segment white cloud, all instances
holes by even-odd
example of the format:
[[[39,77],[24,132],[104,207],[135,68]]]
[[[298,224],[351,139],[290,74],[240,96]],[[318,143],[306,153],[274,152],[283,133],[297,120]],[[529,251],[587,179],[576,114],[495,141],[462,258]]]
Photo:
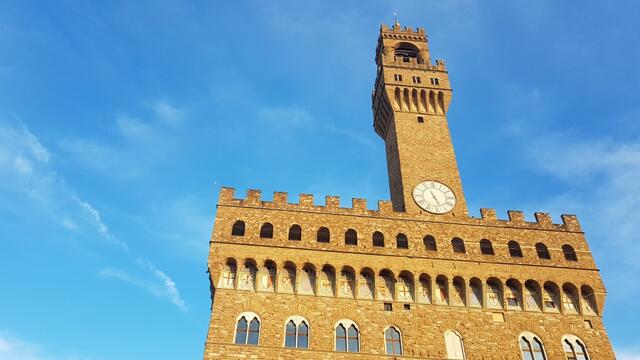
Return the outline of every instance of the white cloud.
[[[640,360],[640,348],[635,348],[631,349],[624,349],[616,350],[617,360]]]
[[[258,116],[260,120],[273,126],[287,128],[285,127],[292,127],[308,128],[312,126],[312,117],[306,110],[294,107],[268,107],[259,109]]]
[[[614,298],[620,301],[629,301],[639,295],[640,288],[627,286],[628,282],[633,282],[640,274],[640,264],[637,260],[640,255],[640,223],[636,220],[640,209],[640,139],[624,142],[616,142],[610,139],[591,139],[563,134],[536,137],[526,143],[535,167],[569,184],[570,189],[544,201],[537,207],[561,213],[577,213],[588,237],[594,241],[590,243],[591,248],[600,248],[607,251],[595,251],[596,258],[606,260],[606,266],[603,270],[603,275],[607,277],[610,299]]]
[[[145,117],[138,117],[125,113],[116,117],[113,124],[113,137],[107,141],[108,136],[102,136],[101,139],[86,137],[66,137],[59,142],[60,147],[73,159],[80,165],[109,177],[124,180],[130,180],[142,177],[152,168],[157,165],[166,162],[168,157],[173,156],[179,148],[179,131],[185,115],[185,110],[174,106],[165,101],[157,101],[150,105],[149,110]]]
[[[100,271],[100,275],[120,280],[145,290],[159,298],[164,298],[168,299],[181,310],[186,312],[188,309],[181,297],[176,284],[171,277],[153,265],[150,261],[141,258],[137,258],[136,263],[146,274],[136,276],[124,271],[117,269],[107,268]]]
[[[44,360],[45,358],[41,353],[40,347],[35,344],[29,343],[18,338],[5,331],[0,331],[0,359],[5,360]]]
[[[96,231],[104,238],[113,243],[126,249],[126,244],[116,239],[109,231],[95,207],[86,201],[80,199],[73,189],[69,188],[64,178],[55,171],[52,166],[50,153],[27,127],[19,121],[9,122],[0,121],[0,191],[21,194],[33,203],[42,211],[63,227],[72,231],[81,231],[83,226]]]
[[[161,101],[156,101],[153,105],[153,109],[157,117],[161,120],[171,124],[176,124],[182,121],[185,114],[185,110],[181,108],[176,107],[164,100],[159,100]]]

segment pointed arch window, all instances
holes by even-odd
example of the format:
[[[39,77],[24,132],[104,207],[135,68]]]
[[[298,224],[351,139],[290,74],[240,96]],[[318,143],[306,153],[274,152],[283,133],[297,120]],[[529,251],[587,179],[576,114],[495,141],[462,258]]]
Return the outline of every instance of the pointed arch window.
[[[317,235],[317,242],[324,243],[329,243],[330,241],[330,234],[329,229],[325,227],[322,227],[318,230]]]
[[[289,240],[300,241],[301,239],[302,234],[302,230],[300,226],[296,224],[293,224],[289,229],[288,238]]]
[[[260,238],[273,238],[273,225],[270,223],[265,223],[261,226],[260,233]]]
[[[578,338],[574,336],[565,336],[563,339],[563,349],[565,356],[567,360],[588,360],[590,359],[587,353],[586,348],[583,342]]]
[[[399,331],[395,327],[391,326],[385,332],[385,340],[386,354],[391,355],[402,355],[402,348],[401,335]]]
[[[542,243],[537,243],[535,246],[537,254],[540,259],[544,259],[546,260],[551,259],[551,257],[548,249],[546,245]]]
[[[495,255],[491,240],[484,239],[480,241],[480,245],[481,253],[484,255]]]
[[[568,261],[578,261],[576,253],[573,247],[569,245],[563,245],[562,248],[564,255],[565,259]]]
[[[456,332],[449,330],[445,332],[445,342],[447,355],[447,359],[452,360],[465,360],[466,358],[464,351],[463,342],[462,337]]]
[[[293,316],[286,322],[285,329],[285,347],[291,348],[308,349],[309,327],[307,321],[303,318],[299,316]]]
[[[423,243],[426,251],[437,251],[437,247],[436,240],[433,236],[430,235],[426,235],[423,239]]]
[[[245,234],[245,222],[240,220],[238,220],[233,224],[232,229],[231,235],[234,236],[244,236]]]
[[[372,236],[373,246],[376,247],[384,247],[384,236],[381,232],[377,231],[375,232],[374,232]]]
[[[466,250],[465,245],[463,240],[457,237],[456,237],[451,240],[451,242],[454,253],[466,253]]]
[[[510,241],[508,244],[509,253],[511,257],[523,258],[523,254],[520,246],[518,242],[514,241]]]
[[[345,244],[348,245],[357,245],[357,232],[353,229],[348,229],[345,233]]]
[[[240,315],[237,321],[236,325],[235,340],[235,344],[258,345],[259,340],[260,328],[260,321],[255,313],[246,312]]]
[[[542,342],[537,336],[531,333],[525,333],[520,336],[519,342],[522,355],[524,360],[547,360]]]
[[[359,331],[356,325],[352,321],[348,320],[342,320],[337,324],[335,333],[336,339],[336,350],[344,352],[359,352]]]
[[[407,236],[402,233],[399,233],[396,237],[396,244],[397,248],[404,249],[408,249],[408,241]]]

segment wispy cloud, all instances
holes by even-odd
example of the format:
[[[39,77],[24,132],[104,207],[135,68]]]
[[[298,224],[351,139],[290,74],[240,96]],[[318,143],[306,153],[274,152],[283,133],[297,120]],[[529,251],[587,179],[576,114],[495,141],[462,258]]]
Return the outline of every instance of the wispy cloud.
[[[181,297],[178,289],[173,279],[153,265],[150,261],[138,257],[135,264],[147,274],[144,278],[118,269],[106,268],[100,271],[100,275],[120,280],[145,290],[159,298],[164,298],[168,299],[181,310],[186,312],[188,309]]]
[[[14,336],[6,331],[0,331],[0,358],[4,360],[44,360],[46,359],[41,352],[40,346],[25,341]]]
[[[102,135],[101,139],[90,137],[66,137],[59,142],[60,147],[77,163],[86,168],[97,172],[102,175],[123,180],[129,180],[140,178],[156,165],[163,162],[178,149],[179,138],[178,134],[186,115],[186,110],[172,105],[164,100],[157,100],[150,104],[142,117],[124,113],[115,117],[111,130],[112,139]]]
[[[82,223],[86,227],[94,229],[104,238],[118,245],[126,248],[126,244],[116,239],[108,230],[94,206],[79,197],[74,190],[69,188],[64,178],[55,171],[51,163],[51,153],[45,148],[37,137],[19,120],[12,121],[0,121],[0,191],[4,191],[21,194],[31,201],[35,203],[56,222],[66,229],[80,232]]]
[[[597,253],[598,257],[608,259],[606,273],[618,274],[608,278],[608,285],[616,289],[609,296],[627,300],[635,299],[640,290],[626,285],[640,275],[640,264],[636,261],[640,253],[640,224],[637,220],[637,215],[640,211],[640,188],[638,184],[640,177],[640,140],[626,143],[616,143],[610,140],[594,139],[579,139],[569,136],[558,136],[536,141],[531,147],[534,151],[530,153],[537,167],[566,182],[571,184],[571,190],[547,200],[546,206],[565,212],[569,211],[578,213],[589,235],[602,239],[602,244],[591,244],[595,247],[604,246],[605,238],[607,251]]]
[[[640,360],[640,348],[636,347],[637,348],[626,348],[620,349],[615,351],[617,356],[617,360]]]

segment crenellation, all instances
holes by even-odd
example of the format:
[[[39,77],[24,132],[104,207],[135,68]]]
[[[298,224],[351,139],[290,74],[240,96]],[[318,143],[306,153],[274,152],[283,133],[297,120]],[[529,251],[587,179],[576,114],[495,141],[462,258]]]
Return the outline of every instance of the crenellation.
[[[312,208],[315,206],[314,203],[314,195],[312,194],[299,194],[299,206],[305,208]]]
[[[580,232],[582,231],[581,227],[579,223],[576,215],[562,214],[561,217],[562,220],[564,225],[568,230]]]
[[[367,212],[367,201],[366,199],[356,198],[352,198],[352,207],[351,209],[356,212],[363,213]]]
[[[274,192],[273,199],[273,200],[274,205],[285,206],[283,205],[288,205],[288,193],[286,192]]]
[[[248,189],[247,192],[246,198],[244,199],[243,204],[248,205],[260,205],[261,203],[261,190],[252,189]]]
[[[391,201],[383,200],[379,200],[378,203],[378,207],[377,212],[382,215],[384,216],[388,216],[393,214],[393,206]]]
[[[545,228],[548,228],[553,226],[555,224],[553,224],[551,216],[547,213],[541,212],[535,212],[534,215],[537,223],[541,226]]]
[[[415,217],[399,211],[394,211],[392,202],[385,200],[379,200],[377,209],[367,209],[367,199],[353,198],[351,207],[340,207],[340,196],[325,196],[324,205],[314,205],[314,194],[300,194],[298,203],[288,203],[288,192],[274,192],[273,201],[261,201],[261,190],[249,189],[245,198],[234,198],[236,188],[228,187],[222,187],[220,192],[218,205],[224,205],[258,207],[294,211],[306,211],[323,212],[329,214],[362,215],[377,217],[391,217],[401,219],[410,219]],[[552,230],[559,231],[582,232],[581,227],[575,215],[562,215],[563,222],[559,224],[554,224],[551,217],[548,213],[538,212],[534,213],[536,221],[532,222],[526,221],[524,213],[518,210],[507,210],[507,219],[498,219],[495,209],[480,208],[481,218],[469,217],[455,220],[454,222],[469,223],[480,225],[489,225]]]
[[[490,223],[498,221],[496,211],[495,209],[487,208],[482,208],[480,209],[481,217],[482,219]]]
[[[325,207],[332,210],[336,209],[340,207],[340,197],[338,196],[326,196],[325,199]]]
[[[524,214],[522,211],[516,210],[509,210],[507,211],[508,217],[510,222],[518,224],[523,224],[525,223],[525,219]]]

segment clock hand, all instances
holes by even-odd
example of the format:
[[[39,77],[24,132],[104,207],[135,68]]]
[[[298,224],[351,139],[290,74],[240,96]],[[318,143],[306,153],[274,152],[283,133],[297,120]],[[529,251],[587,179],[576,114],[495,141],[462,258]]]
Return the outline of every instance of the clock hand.
[[[437,205],[440,205],[440,203],[437,198],[434,194],[432,190],[428,191],[430,192],[430,194],[435,201]]]

